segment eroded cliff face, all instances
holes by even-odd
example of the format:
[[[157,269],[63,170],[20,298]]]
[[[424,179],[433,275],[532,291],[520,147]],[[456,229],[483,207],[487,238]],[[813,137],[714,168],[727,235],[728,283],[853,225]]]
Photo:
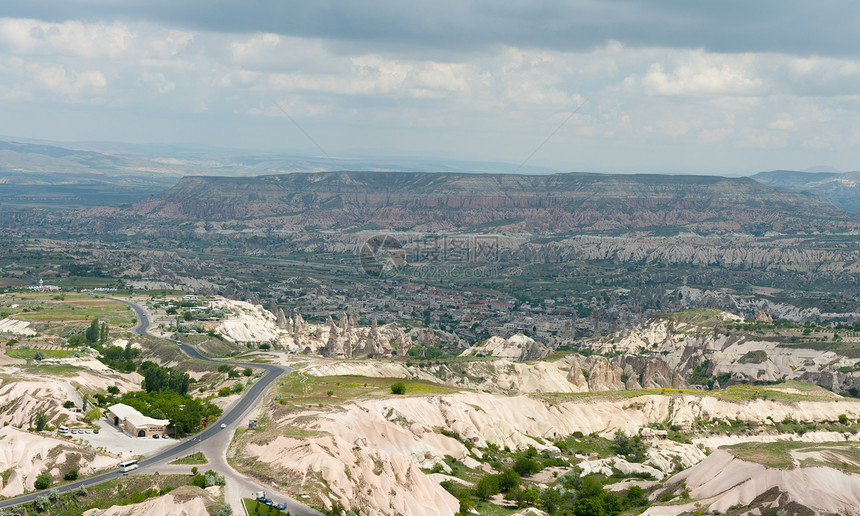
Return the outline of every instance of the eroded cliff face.
[[[185,177],[176,187],[153,199],[137,204],[130,213],[161,218],[221,220],[242,219],[251,225],[276,223],[287,229],[301,229],[309,225],[325,228],[375,224],[388,228],[408,227],[413,230],[451,230],[498,223],[512,232],[563,232],[578,228],[601,230],[672,225],[691,225],[702,230],[719,232],[753,230],[764,224],[777,231],[787,228],[838,227],[844,223],[826,218],[844,219],[844,215],[824,199],[769,187],[749,179],[696,176],[614,175],[576,173],[539,176],[482,174],[367,172],[328,172],[264,176],[252,178]]]
[[[690,383],[695,370],[699,367],[699,374],[714,378],[721,377],[735,383],[774,382],[780,380],[798,380],[819,385],[835,392],[849,392],[853,389],[860,389],[860,371],[856,370],[856,360],[811,342],[804,345],[793,343],[792,338],[799,340],[803,332],[799,329],[770,335],[727,331],[719,325],[705,323],[698,325],[668,316],[655,318],[643,325],[591,343],[595,350],[622,354],[616,359],[628,378],[627,385],[632,388],[685,387]],[[733,314],[713,310],[707,316],[725,322],[744,322],[743,318]],[[860,342],[860,338],[847,336],[848,340]]]
[[[356,400],[336,407],[291,411],[280,410],[278,402],[262,405],[272,425],[267,431],[245,433],[233,452],[238,464],[251,468],[256,464],[266,464],[266,478],[282,484],[303,486],[320,504],[331,508],[335,503],[369,514],[454,514],[460,509],[456,499],[420,468],[447,467],[443,459],[449,455],[471,468],[493,473],[492,468],[481,460],[489,444],[521,450],[533,445],[540,452],[559,452],[551,443],[575,432],[611,437],[618,429],[632,435],[642,432],[643,438],[651,440],[644,465],[634,465],[615,459],[614,466],[646,468],[659,477],[671,472],[676,463],[688,468],[706,457],[703,447],[712,448],[726,443],[679,443],[656,437],[645,427],[653,422],[688,428],[697,420],[738,420],[757,425],[767,424],[767,414],[776,422],[790,416],[806,421],[833,420],[843,412],[851,419],[860,416],[860,401],[781,403],[763,400],[735,402],[699,395],[614,397],[548,402],[533,396],[500,396],[483,393],[460,393],[441,396],[420,396]],[[602,471],[613,464],[604,460],[582,462],[589,471]],[[809,435],[803,439],[825,440],[844,437],[840,434]],[[764,436],[762,440],[775,440],[778,436]]]

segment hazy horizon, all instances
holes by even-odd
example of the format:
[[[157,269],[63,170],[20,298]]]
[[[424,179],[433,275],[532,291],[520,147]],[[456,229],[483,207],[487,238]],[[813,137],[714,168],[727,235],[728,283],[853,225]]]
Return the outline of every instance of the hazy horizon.
[[[800,170],[823,166],[844,170],[860,169],[860,103],[855,90],[860,71],[860,46],[854,37],[860,5],[842,0],[823,7],[793,0],[777,4],[649,2],[550,1],[539,4],[476,0],[417,5],[381,0],[354,3],[262,1],[250,8],[241,2],[164,2],[36,0],[0,8],[0,133],[37,140],[195,146],[326,157],[367,157],[513,163],[564,171],[737,175],[777,169]]]

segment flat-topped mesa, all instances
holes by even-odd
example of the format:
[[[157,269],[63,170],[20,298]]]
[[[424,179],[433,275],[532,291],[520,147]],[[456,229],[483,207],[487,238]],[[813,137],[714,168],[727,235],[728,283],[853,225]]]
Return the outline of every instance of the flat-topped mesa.
[[[585,228],[605,230],[693,224],[699,230],[732,231],[790,227],[824,229],[842,224],[857,225],[857,219],[841,211],[822,198],[764,185],[748,178],[728,178],[712,176],[620,175],[577,173],[542,175],[381,172],[323,172],[236,178],[197,176],[183,178],[175,187],[149,200],[135,204],[128,213],[159,218],[223,221],[241,219],[245,225],[261,224],[266,220],[286,229],[358,227],[371,224],[375,227],[450,230],[490,226],[499,231],[560,232]]]

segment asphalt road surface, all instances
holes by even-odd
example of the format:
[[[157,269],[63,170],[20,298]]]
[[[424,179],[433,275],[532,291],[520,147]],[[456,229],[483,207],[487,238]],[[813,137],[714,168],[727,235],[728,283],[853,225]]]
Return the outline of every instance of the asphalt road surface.
[[[225,476],[227,483],[225,490],[225,500],[232,506],[234,516],[245,514],[240,498],[249,498],[254,491],[267,491],[269,498],[286,503],[288,511],[294,515],[319,515],[320,513],[284,495],[276,494],[270,486],[261,485],[232,469],[226,461],[226,450],[235,431],[244,419],[245,415],[258,403],[268,388],[282,375],[290,371],[289,367],[257,363],[225,362],[237,365],[245,365],[266,370],[266,374],[253,383],[235,403],[226,410],[218,421],[199,433],[180,441],[177,445],[141,460],[139,469],[132,473],[152,473],[176,458],[190,454],[193,450],[203,451],[210,462],[200,469],[212,469]],[[116,470],[55,487],[61,493],[74,491],[83,486],[89,487],[127,475]],[[161,338],[147,333],[151,322],[144,308],[128,300],[110,297],[108,298],[132,307],[138,319],[138,326],[132,331],[139,335],[145,335]],[[10,507],[30,502],[47,491],[38,491],[0,501],[0,508]],[[177,344],[190,358],[222,363],[204,356],[194,347],[173,339],[163,339]],[[220,424],[225,424],[228,428],[221,429]]]

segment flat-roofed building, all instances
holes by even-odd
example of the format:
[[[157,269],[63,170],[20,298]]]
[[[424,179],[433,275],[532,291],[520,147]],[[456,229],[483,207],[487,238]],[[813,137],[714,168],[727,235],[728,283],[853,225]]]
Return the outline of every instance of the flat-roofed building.
[[[121,403],[108,407],[106,417],[111,424],[120,428],[124,432],[132,436],[139,437],[149,437],[155,435],[161,436],[166,433],[169,420],[151,418],[142,414],[134,408]]]

